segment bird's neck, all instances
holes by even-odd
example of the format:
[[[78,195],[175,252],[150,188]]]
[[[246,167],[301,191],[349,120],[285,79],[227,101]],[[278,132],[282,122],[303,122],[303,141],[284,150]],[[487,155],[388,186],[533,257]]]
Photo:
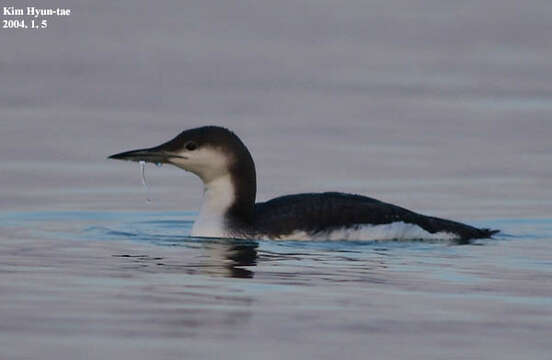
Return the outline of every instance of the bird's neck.
[[[204,198],[199,215],[192,229],[192,236],[227,237],[232,237],[251,227],[255,219],[256,175],[255,165],[250,153],[247,148],[240,140],[236,138],[237,143],[232,154],[228,156],[229,161],[226,173],[213,179],[201,178],[204,182]]]
[[[198,217],[195,222],[192,229],[192,236],[224,237],[227,236],[226,217],[227,212],[233,205],[236,199],[236,195],[230,175],[226,175],[204,184],[204,189],[203,202]]]
[[[191,236],[219,237],[231,237],[238,232],[236,227],[245,227],[253,222],[254,213],[255,195],[256,189],[253,171],[253,182],[250,175],[245,177],[241,174],[234,172],[229,172],[228,174],[217,178],[208,182],[204,183],[204,191],[203,202],[198,217],[193,226]]]

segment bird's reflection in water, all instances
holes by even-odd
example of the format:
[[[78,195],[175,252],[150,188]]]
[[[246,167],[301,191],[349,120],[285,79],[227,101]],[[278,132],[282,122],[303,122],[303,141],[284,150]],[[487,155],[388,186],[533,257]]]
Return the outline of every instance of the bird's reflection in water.
[[[255,241],[235,239],[213,238],[187,238],[183,240],[174,240],[169,243],[165,241],[164,245],[176,246],[187,249],[185,255],[180,252],[177,257],[168,253],[152,255],[138,254],[114,254],[113,257],[124,259],[123,266],[127,269],[132,269],[150,272],[182,272],[192,275],[196,274],[240,278],[253,278],[254,274],[251,268],[257,265],[258,253],[257,254],[258,243]]]
[[[269,262],[287,260],[303,262],[314,261],[318,263],[330,262],[340,259],[355,264],[361,261],[363,270],[379,270],[388,268],[386,259],[389,255],[389,249],[383,244],[373,247],[371,251],[360,251],[357,243],[344,244],[335,242],[321,243],[320,247],[300,250],[295,247],[284,252],[265,249],[259,254],[257,241],[239,239],[217,238],[199,238],[188,237],[164,241],[161,245],[170,246],[176,246],[185,251],[156,253],[157,256],[137,254],[117,254],[112,256],[126,260],[123,266],[127,269],[136,269],[149,272],[181,272],[191,275],[203,275],[238,278],[253,278],[255,274],[254,269],[258,262]],[[452,241],[449,245],[483,245],[482,243],[470,241]],[[398,243],[386,242],[391,248]],[[329,275],[334,276],[333,270]],[[425,241],[421,243],[432,243]],[[342,254],[352,254],[346,256]],[[365,256],[371,254],[375,256]]]
[[[241,278],[253,278],[254,272],[249,268],[243,268],[256,266],[257,262],[257,252],[258,242],[247,240],[233,239],[213,238],[203,242],[203,246],[204,252],[202,258],[202,264],[201,268],[206,272],[212,275],[216,275],[228,277]]]

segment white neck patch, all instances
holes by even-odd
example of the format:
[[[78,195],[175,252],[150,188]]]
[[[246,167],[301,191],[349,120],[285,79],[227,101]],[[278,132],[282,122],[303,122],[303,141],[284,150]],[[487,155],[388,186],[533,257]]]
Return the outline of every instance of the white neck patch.
[[[230,174],[228,174],[217,178],[204,185],[204,194],[203,203],[200,210],[199,215],[192,228],[191,236],[214,237],[227,237],[230,235],[226,228],[224,216],[226,212],[234,202],[235,198],[234,186]]]

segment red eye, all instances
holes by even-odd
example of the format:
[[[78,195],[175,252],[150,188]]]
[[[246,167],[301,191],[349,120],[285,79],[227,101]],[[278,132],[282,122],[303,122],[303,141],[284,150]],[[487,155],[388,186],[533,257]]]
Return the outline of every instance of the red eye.
[[[185,144],[185,148],[190,151],[192,151],[196,149],[197,149],[197,144],[195,142],[191,141]]]

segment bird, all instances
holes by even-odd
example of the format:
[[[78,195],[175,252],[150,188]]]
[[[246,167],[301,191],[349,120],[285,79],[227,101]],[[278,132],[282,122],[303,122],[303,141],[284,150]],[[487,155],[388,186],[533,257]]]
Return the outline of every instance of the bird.
[[[489,238],[500,230],[475,227],[455,221],[420,214],[405,208],[362,195],[338,192],[306,193],[281,196],[264,202],[256,203],[256,175],[255,164],[249,150],[239,137],[229,129],[218,126],[204,126],[183,131],[171,140],[154,147],[121,152],[107,157],[112,159],[161,164],[170,164],[197,175],[203,183],[204,189],[202,206],[189,234],[193,237],[284,240],[429,240],[442,239],[464,241]]]

